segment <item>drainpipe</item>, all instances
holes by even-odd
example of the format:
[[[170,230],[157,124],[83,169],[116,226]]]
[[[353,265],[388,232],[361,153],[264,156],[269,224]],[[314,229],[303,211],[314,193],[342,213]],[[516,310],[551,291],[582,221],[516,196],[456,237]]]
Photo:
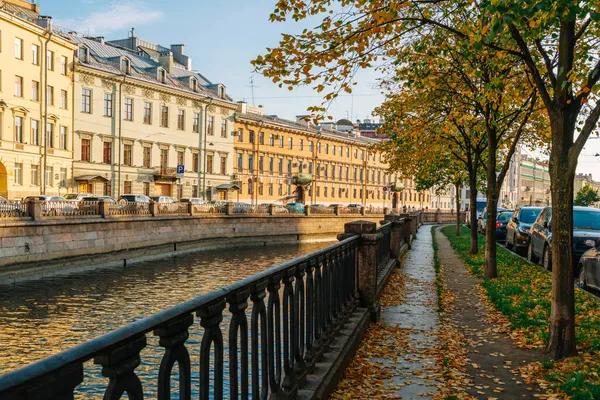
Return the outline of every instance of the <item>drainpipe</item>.
[[[204,133],[203,156],[203,169],[202,176],[203,174],[202,189],[203,192],[202,197],[206,201],[206,176],[207,158],[206,154],[207,148],[207,136],[208,130],[207,132],[208,125],[207,127],[208,116],[207,114],[208,108],[212,105],[213,99],[211,96],[209,103],[204,106]]]
[[[118,163],[117,196],[117,200],[121,194],[121,167],[122,145],[122,86],[126,80],[126,75],[124,72],[123,76],[123,80],[119,84],[119,110],[118,115],[119,119],[118,126],[118,143],[119,147],[118,156]],[[114,188],[113,191],[114,194]]]
[[[264,124],[264,119],[260,124],[258,131],[258,135],[255,138],[255,142],[253,147],[256,147],[255,154],[255,158],[256,166],[259,167],[259,158],[260,136],[260,132],[263,128]],[[255,190],[253,190],[254,195],[255,199],[255,204],[257,207],[258,203],[259,192],[258,190],[259,186],[258,177],[261,169],[257,168],[257,179],[252,181],[255,186]],[[264,159],[263,161],[263,173],[264,171]]]
[[[200,150],[198,162],[198,168],[197,175],[198,173],[197,184],[197,196],[200,197],[200,191],[202,179],[201,157],[203,154],[202,148],[203,146],[203,139],[204,127],[202,127],[199,131],[199,139],[198,146]],[[203,98],[203,100],[210,100],[212,103],[212,100],[210,96],[208,96]],[[199,120],[199,124],[203,124],[203,120]],[[204,112],[206,112],[206,108],[205,106]],[[203,200],[206,196],[202,196]]]
[[[44,140],[44,147],[42,177],[43,177],[42,194],[45,195],[46,193],[47,181],[46,176],[47,178],[46,168],[47,170],[47,132],[48,110],[48,98],[47,96],[48,86],[47,82],[48,78],[48,59],[47,55],[48,49],[48,44],[51,39],[53,34],[52,29],[52,21],[49,17],[48,22],[48,28],[47,26],[48,37],[44,43],[44,48],[42,56],[44,60],[43,64],[45,69],[44,74],[44,92],[43,96],[44,102],[44,114],[42,131]]]

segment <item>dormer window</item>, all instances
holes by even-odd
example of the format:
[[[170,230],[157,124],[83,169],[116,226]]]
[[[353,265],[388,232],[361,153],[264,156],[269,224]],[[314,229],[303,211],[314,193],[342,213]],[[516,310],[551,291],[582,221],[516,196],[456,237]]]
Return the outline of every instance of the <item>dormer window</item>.
[[[167,78],[166,80],[167,74],[165,69],[159,68],[158,71],[158,78],[161,83],[166,84]]]
[[[199,91],[198,90],[198,82],[196,78],[191,78],[190,83],[191,89],[195,92]]]
[[[121,61],[121,71],[125,73],[126,74],[130,74],[131,71],[130,66],[130,60],[126,58],[122,58]]]
[[[78,57],[81,63],[88,63],[89,61],[89,52],[88,48],[84,46],[80,46],[78,50]]]
[[[218,85],[218,89],[217,94],[218,92],[218,97],[223,98],[225,97],[225,89],[223,85]]]

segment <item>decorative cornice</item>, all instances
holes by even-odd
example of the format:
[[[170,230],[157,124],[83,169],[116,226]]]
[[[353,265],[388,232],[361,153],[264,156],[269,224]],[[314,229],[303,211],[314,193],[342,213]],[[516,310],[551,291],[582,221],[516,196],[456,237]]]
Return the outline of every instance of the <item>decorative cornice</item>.
[[[136,90],[134,86],[128,85],[124,85],[123,87],[123,91],[127,94],[131,95],[135,95],[136,94]]]
[[[160,93],[159,95],[159,99],[164,102],[169,103],[171,102],[171,97],[173,96],[164,93]]]
[[[82,82],[89,85],[94,85],[95,83],[95,77],[92,76],[87,74],[81,74],[81,72],[79,77],[81,82]]]
[[[187,99],[180,97],[176,97],[176,101],[177,105],[185,107],[187,107],[188,104]]]
[[[112,90],[114,85],[113,82],[110,81],[105,79],[101,79],[101,83],[103,88],[110,90]]]
[[[142,88],[142,96],[148,99],[154,99],[155,92],[153,90],[145,88]]]

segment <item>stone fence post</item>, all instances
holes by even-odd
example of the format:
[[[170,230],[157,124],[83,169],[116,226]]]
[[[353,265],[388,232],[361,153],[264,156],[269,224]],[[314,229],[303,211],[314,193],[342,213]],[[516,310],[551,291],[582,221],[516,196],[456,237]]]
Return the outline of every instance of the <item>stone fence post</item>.
[[[98,203],[98,206],[99,214],[102,218],[106,218],[110,217],[109,204],[109,203],[101,199],[100,199]]]
[[[186,205],[188,206],[187,209],[188,214],[191,216],[195,215],[195,211],[194,204],[191,202],[190,202]]]
[[[392,258],[399,259],[403,252],[403,248],[406,242],[405,233],[405,219],[399,215],[395,214],[386,215],[383,222],[388,222],[392,224],[390,236],[390,249]]]
[[[384,215],[386,215],[390,214],[390,209],[388,207],[384,207],[383,210]]]
[[[340,214],[340,209],[339,205],[335,205],[334,208],[334,214],[337,216],[341,215]]]
[[[361,206],[360,209],[360,215],[364,216],[366,212],[366,210],[364,206]]]
[[[226,202],[226,215],[233,215],[233,204],[232,202],[228,202],[227,204]]]
[[[440,224],[441,222],[441,217],[440,210],[439,207],[436,211],[436,223]]]
[[[27,203],[28,209],[28,213],[33,221],[38,221],[43,218],[42,213],[42,206],[41,208],[42,202],[39,200],[31,200]]]
[[[404,240],[407,244],[409,249],[411,248],[411,241],[412,231],[413,217],[411,217],[411,215],[407,213],[402,213],[404,214],[400,214],[400,217],[404,219],[403,234],[404,232]]]
[[[379,241],[383,238],[382,234],[376,232],[377,224],[373,222],[365,221],[354,221],[345,224],[345,233],[337,236],[340,241],[352,236],[360,235],[360,241],[357,258],[358,264],[358,290],[360,305],[368,309],[373,323],[379,319],[380,307],[376,294],[377,290],[377,253],[379,246]]]
[[[268,214],[269,215],[271,216],[274,215],[274,211],[275,207],[273,204],[269,204],[267,208]]]
[[[150,201],[149,205],[150,213],[152,217],[155,217],[159,215],[158,208],[158,203],[154,201]]]
[[[310,216],[311,214],[311,206],[307,205],[305,205],[304,209],[304,213],[306,216]]]

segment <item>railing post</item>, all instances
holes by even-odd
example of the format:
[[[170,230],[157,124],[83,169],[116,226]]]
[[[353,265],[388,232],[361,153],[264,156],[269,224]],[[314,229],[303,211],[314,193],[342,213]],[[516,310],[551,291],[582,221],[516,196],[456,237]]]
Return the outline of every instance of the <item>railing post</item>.
[[[194,206],[192,202],[188,202],[190,203],[187,203],[187,211],[190,216],[196,215],[195,214],[195,210]]]
[[[339,205],[335,205],[334,208],[334,214],[337,216],[341,215],[340,214],[340,209]]]
[[[229,202],[226,205],[226,215],[233,215],[233,203]]]
[[[375,323],[379,318],[380,308],[378,300],[376,296],[377,286],[377,254],[379,242],[384,235],[376,233],[376,223],[367,221],[354,221],[345,224],[345,233],[337,237],[340,241],[352,236],[360,234],[360,242],[358,250],[358,290],[361,307],[365,307],[370,311],[371,319]]]
[[[435,218],[436,216],[436,223],[440,224],[441,222],[441,217],[440,210],[439,207],[436,211]]]
[[[413,217],[411,217],[411,215],[407,213],[402,213],[404,214],[400,214],[400,217],[404,219],[403,234],[404,232],[404,240],[407,244],[409,249],[413,246],[411,246],[412,228],[412,223]]]
[[[150,201],[149,205],[150,211],[151,216],[154,217],[158,216],[158,203],[154,201]]]
[[[360,208],[360,215],[364,216],[366,212],[365,208],[366,207],[362,206]]]
[[[384,207],[383,212],[384,212],[384,216],[385,215],[391,214],[390,213],[389,209],[390,210],[388,207]]]
[[[268,215],[271,215],[271,217],[274,213],[274,208],[275,208],[273,204],[269,204],[267,209],[268,211]]]
[[[94,363],[102,365],[102,375],[109,378],[109,383],[104,396],[105,399],[119,399],[126,391],[130,399],[143,399],[143,388],[139,378],[135,373],[135,369],[141,364],[140,353],[146,346],[146,336],[144,335],[132,339],[118,347],[110,349],[107,353],[99,355],[94,358]]]
[[[102,218],[106,218],[110,216],[109,205],[109,203],[101,199],[98,203],[99,214]]]
[[[310,216],[311,214],[311,206],[307,205],[305,205],[304,212],[306,216]]]
[[[405,220],[398,215],[394,214],[390,215],[386,215],[384,221],[388,222],[389,221],[392,225],[390,235],[390,247],[391,257],[396,259],[400,258],[403,251],[403,247],[405,244],[405,233],[404,235]]]
[[[28,212],[33,221],[37,221],[43,218],[42,217],[41,201],[37,200],[32,200],[27,203],[28,207]]]

